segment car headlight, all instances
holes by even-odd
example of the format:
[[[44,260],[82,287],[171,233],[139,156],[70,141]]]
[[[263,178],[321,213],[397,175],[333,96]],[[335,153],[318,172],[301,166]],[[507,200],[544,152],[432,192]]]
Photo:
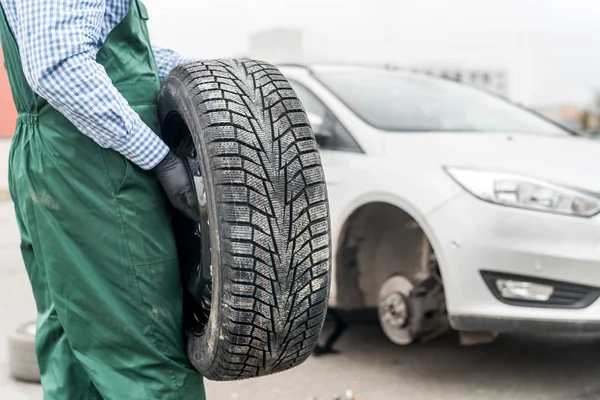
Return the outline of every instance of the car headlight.
[[[560,186],[539,180],[512,174],[453,167],[446,167],[445,169],[453,179],[469,192],[482,200],[502,205],[575,216],[590,217],[600,212],[600,198],[575,189]]]

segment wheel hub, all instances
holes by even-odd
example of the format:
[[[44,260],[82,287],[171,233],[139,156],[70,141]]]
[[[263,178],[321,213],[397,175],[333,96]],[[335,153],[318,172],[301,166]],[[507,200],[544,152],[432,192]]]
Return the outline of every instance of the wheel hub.
[[[405,277],[398,275],[390,278],[383,284],[379,294],[379,304],[378,311],[380,323],[385,334],[391,341],[397,344],[405,345],[413,342],[415,338],[409,327],[412,316],[410,310],[410,300],[414,285]]]
[[[399,328],[406,326],[409,317],[407,301],[403,294],[397,292],[389,295],[382,300],[381,305],[384,310],[382,318],[384,321],[394,327]]]

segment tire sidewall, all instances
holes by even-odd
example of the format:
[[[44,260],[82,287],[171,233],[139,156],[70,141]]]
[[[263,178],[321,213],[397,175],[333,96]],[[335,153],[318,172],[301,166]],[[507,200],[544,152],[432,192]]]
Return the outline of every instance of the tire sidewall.
[[[212,291],[211,310],[208,323],[202,336],[188,335],[187,340],[187,350],[188,356],[195,368],[201,371],[205,371],[210,369],[218,353],[219,335],[226,310],[222,309],[222,297],[224,281],[222,275],[220,253],[221,255],[220,225],[217,210],[216,194],[213,175],[211,169],[203,127],[196,113],[196,108],[192,99],[182,82],[174,76],[170,76],[164,81],[158,100],[158,112],[161,126],[172,112],[176,112],[180,114],[189,128],[196,149],[200,150],[198,154],[202,176],[204,181],[207,202],[209,221],[211,227],[210,231],[212,272]]]

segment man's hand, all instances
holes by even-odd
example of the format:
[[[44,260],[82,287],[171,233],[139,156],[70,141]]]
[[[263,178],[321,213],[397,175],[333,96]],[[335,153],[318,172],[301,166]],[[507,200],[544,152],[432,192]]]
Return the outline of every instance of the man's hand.
[[[157,165],[153,169],[153,170],[166,193],[171,203],[186,216],[194,221],[199,222],[200,218],[199,208],[196,193],[192,184],[190,175],[184,161],[170,151],[165,158]]]

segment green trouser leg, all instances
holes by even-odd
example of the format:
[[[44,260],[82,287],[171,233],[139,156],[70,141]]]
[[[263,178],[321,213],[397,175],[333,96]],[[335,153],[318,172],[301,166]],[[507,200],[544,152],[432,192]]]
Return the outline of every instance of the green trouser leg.
[[[151,173],[139,169],[113,151],[101,149],[88,138],[76,132],[62,132],[60,122],[40,133],[33,115],[20,117],[11,155],[11,188],[21,226],[24,256],[40,314],[37,345],[46,400],[97,399],[95,387],[105,400],[136,399],[204,399],[203,379],[189,366],[184,350],[181,326],[181,292],[176,251],[164,197]]]
[[[10,187],[22,238],[22,252],[38,309],[36,346],[45,400],[204,400],[203,379],[191,366],[185,354],[182,317],[182,293],[176,249],[165,197],[153,173],[142,170],[113,150],[104,149],[76,129],[72,123],[31,90],[23,73],[19,50],[0,8],[0,37],[14,100],[19,114],[9,162]],[[118,90],[147,125],[160,134],[155,102],[159,86],[158,77],[145,23],[147,17],[145,9],[139,0],[132,0],[130,11],[122,22],[111,31],[97,57]]]
[[[40,133],[34,116],[21,116],[11,155],[11,188],[22,231],[23,253],[40,314],[37,345],[46,400],[91,399],[204,399],[203,380],[188,362],[183,345],[181,288],[176,251],[164,197],[151,173],[139,169],[113,151],[101,149],[84,135],[60,131],[60,122]]]
[[[78,393],[81,399],[102,399],[88,375],[74,355],[67,340],[50,296],[45,277],[45,272],[37,261],[32,243],[32,239],[28,234],[27,222],[32,211],[24,207],[16,207],[17,215],[17,221],[21,234],[21,253],[28,272],[30,281],[36,290],[36,300],[38,312],[38,332],[36,336],[36,344],[38,359],[44,361],[39,363],[41,375],[45,383],[44,388],[47,398],[55,398],[66,399],[73,398],[69,394]],[[21,147],[26,148],[27,144],[18,143],[28,134],[19,131],[26,130],[26,126],[20,125],[14,140],[13,151]],[[11,156],[11,165],[15,166],[17,163],[26,164],[27,152],[20,151],[25,157],[15,161]],[[11,187],[15,187],[15,183],[11,181]]]

